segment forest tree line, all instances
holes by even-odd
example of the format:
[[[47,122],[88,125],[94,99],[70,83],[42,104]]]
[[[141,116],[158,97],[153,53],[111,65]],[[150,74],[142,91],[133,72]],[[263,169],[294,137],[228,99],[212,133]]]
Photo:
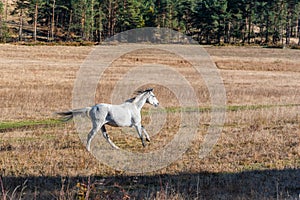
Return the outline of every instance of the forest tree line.
[[[300,45],[300,0],[121,0],[1,0],[0,3],[0,42],[19,41],[83,41],[100,42],[116,34],[127,30],[144,27],[165,27],[175,30],[192,37],[203,44],[243,44],[248,43],[284,45]]]

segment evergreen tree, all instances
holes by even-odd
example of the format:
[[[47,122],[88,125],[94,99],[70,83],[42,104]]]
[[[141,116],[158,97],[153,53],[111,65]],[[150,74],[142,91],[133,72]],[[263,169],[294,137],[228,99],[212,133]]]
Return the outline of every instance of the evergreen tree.
[[[14,15],[18,14],[19,18],[19,27],[18,40],[21,41],[23,40],[23,31],[24,21],[24,17],[28,14],[26,13],[28,9],[30,4],[29,1],[25,0],[17,0],[15,4],[15,8],[12,12],[11,14]]]
[[[227,43],[236,43],[241,37],[241,25],[243,20],[243,16],[240,6],[242,6],[240,1],[238,0],[229,0],[227,4],[227,19],[225,22],[225,31],[224,42]]]
[[[196,1],[194,0],[180,0],[176,5],[176,9],[177,13],[175,17],[178,25],[176,27],[177,30],[180,31],[184,32],[186,34],[191,35],[193,30],[193,16],[195,11]]]
[[[204,43],[250,43],[255,42],[276,44],[280,41],[282,43],[291,44],[291,38],[299,38],[300,44],[300,9],[299,0],[146,0],[67,0],[16,0],[14,5],[15,9],[11,14],[19,16],[19,40],[23,40],[23,25],[24,19],[30,18],[29,23],[33,25],[33,39],[37,41],[37,35],[43,33],[37,31],[38,25],[48,29],[47,35],[49,40],[53,40],[54,38],[66,40],[77,40],[100,41],[117,33],[131,29],[147,26],[148,27],[167,27],[198,38],[199,42]],[[5,20],[3,20],[3,3],[1,0],[0,34],[0,38],[4,37]]]
[[[37,36],[38,32],[37,33],[37,28],[39,21],[39,12],[40,8],[44,6],[45,2],[46,1],[40,0],[31,0],[29,1],[28,16],[32,19],[28,21],[31,24],[33,24],[33,40],[35,41],[37,40]]]
[[[156,9],[155,0],[143,0],[141,6],[141,13],[142,13],[145,26],[146,27],[155,27],[156,25]]]
[[[198,37],[200,41],[205,41],[205,43],[220,43],[222,35],[224,37],[225,25],[228,19],[227,14],[227,4],[228,2],[224,0],[219,1],[217,0],[202,0],[197,3],[195,17],[194,25],[198,30]]]
[[[136,28],[140,28],[145,26],[145,21],[141,12],[142,9],[141,2],[140,2],[136,0],[126,0],[128,1],[124,1],[119,4],[119,13],[116,25],[118,26],[117,31],[120,32]]]

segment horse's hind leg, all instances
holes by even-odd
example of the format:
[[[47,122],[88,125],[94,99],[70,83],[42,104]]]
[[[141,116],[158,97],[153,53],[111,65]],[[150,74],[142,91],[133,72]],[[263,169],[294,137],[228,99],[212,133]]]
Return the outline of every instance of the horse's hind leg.
[[[90,147],[92,139],[94,138],[96,134],[104,124],[104,119],[101,115],[101,113],[98,106],[93,106],[89,114],[91,118],[92,124],[92,128],[89,133],[87,138],[87,142],[86,147],[89,152],[91,150]]]
[[[120,148],[114,144],[110,139],[109,135],[108,135],[105,127],[104,124],[101,128],[102,133],[104,137],[113,148],[118,149]]]
[[[87,138],[87,142],[86,147],[89,152],[91,150],[90,147],[92,139],[94,138],[96,134],[99,130],[100,127],[96,124],[98,123],[93,123],[93,126],[89,133]]]

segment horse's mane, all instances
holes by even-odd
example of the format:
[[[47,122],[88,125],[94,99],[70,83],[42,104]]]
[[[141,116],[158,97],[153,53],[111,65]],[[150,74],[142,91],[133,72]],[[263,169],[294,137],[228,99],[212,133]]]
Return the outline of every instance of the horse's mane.
[[[135,99],[137,97],[133,97],[133,98],[128,99],[124,102],[132,103]]]
[[[134,93],[138,94],[136,95],[141,94],[148,92],[152,92],[153,90],[153,88],[148,88],[150,89],[143,90],[139,90]]]
[[[150,89],[143,90],[139,90],[135,92],[136,96],[129,99],[124,102],[127,102],[132,103],[136,98],[138,95],[153,91],[153,88],[148,88]]]

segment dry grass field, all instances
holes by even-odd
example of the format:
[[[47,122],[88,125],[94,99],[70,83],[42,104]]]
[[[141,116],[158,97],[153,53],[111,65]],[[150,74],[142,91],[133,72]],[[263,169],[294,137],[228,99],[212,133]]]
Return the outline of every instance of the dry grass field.
[[[1,108],[0,123],[0,199],[85,199],[158,199],[300,199],[300,51],[285,49],[266,49],[255,47],[204,47],[220,70],[227,96],[227,106],[226,119],[221,136],[210,154],[201,160],[198,155],[200,146],[203,140],[210,122],[209,110],[202,109],[197,137],[182,158],[163,169],[151,173],[133,174],[113,169],[97,161],[85,148],[77,134],[74,123],[57,123],[53,112],[67,110],[72,107],[72,92],[77,72],[81,64],[94,47],[42,46],[28,46],[0,45],[0,104]],[[125,55],[114,62],[105,72],[105,78],[99,82],[96,97],[96,103],[109,101],[108,95],[123,73],[134,64],[151,63],[161,63],[172,66],[185,75],[195,89],[201,106],[206,107],[210,101],[207,89],[203,81],[195,78],[193,69],[173,55],[154,48]],[[178,128],[178,114],[168,111],[167,122],[161,132],[153,137],[150,145],[143,149],[137,137],[129,137],[121,128],[108,128],[112,140],[125,149],[145,152],[160,148],[170,141]],[[161,85],[153,85],[157,96],[163,106],[170,109],[178,107],[178,101],[169,101],[174,95]],[[144,120],[146,124],[150,119],[146,113]],[[150,106],[145,107],[146,112]]]

